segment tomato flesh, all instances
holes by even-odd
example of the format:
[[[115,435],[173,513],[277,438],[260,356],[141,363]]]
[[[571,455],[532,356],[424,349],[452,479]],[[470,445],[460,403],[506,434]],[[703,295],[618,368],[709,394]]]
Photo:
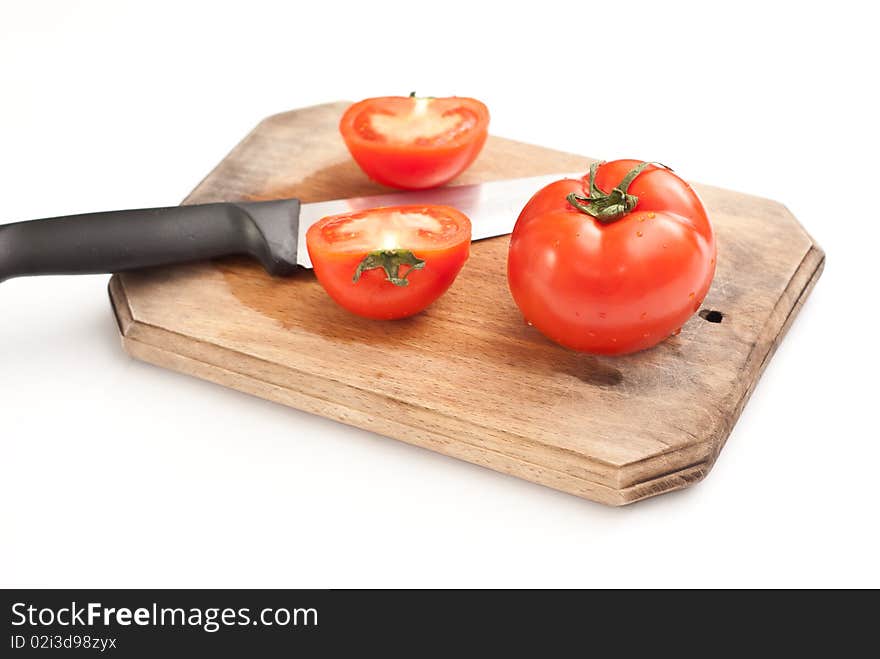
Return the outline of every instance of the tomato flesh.
[[[455,209],[444,206],[402,206],[375,209],[327,217],[310,227],[307,233],[307,246],[316,276],[326,291],[339,305],[360,316],[376,319],[393,319],[406,317],[420,312],[443,294],[454,281],[469,255],[471,228],[468,218]],[[391,282],[385,270],[378,268],[365,270],[354,282],[355,271],[367,255],[378,252],[402,251],[409,251],[425,265],[419,270],[403,264],[398,274],[406,279],[407,285],[397,285]]]
[[[405,189],[421,189],[444,184],[457,176],[472,163],[482,149],[488,134],[489,113],[485,105],[474,99],[454,97],[443,98],[383,97],[361,101],[347,110],[340,123],[340,131],[354,159],[368,176],[382,184]]]
[[[450,104],[450,99],[438,99],[418,98],[416,99],[403,99],[401,103],[388,104],[382,111],[365,112],[359,116],[355,124],[357,131],[364,139],[397,144],[413,144],[421,146],[439,145],[453,141],[457,137],[474,128],[479,118],[471,111],[457,104]]]
[[[508,281],[514,299],[527,320],[551,340],[575,350],[599,354],[623,354],[649,348],[676,332],[700,306],[714,276],[716,253],[714,234],[702,203],[688,184],[668,170],[652,166],[634,180],[628,191],[639,198],[635,208],[621,219],[605,224],[573,207],[566,199],[569,194],[589,195],[589,178],[556,181],[538,192],[522,211],[511,238],[508,262]],[[639,161],[623,160],[602,164],[597,173],[597,186],[610,192]]]

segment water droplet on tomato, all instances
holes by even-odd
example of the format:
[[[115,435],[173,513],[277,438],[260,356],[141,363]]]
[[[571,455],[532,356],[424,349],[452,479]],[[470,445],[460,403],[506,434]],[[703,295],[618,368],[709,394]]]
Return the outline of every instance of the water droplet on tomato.
[[[690,292],[688,296],[690,298],[688,299],[693,299],[695,296],[695,292]]]
[[[643,334],[643,338],[647,338],[649,337],[649,333],[648,332],[644,332]]]
[[[668,244],[664,243],[663,245],[662,243],[662,247],[663,249],[667,249],[668,248]]]
[[[612,337],[611,340],[612,343],[617,343],[617,339],[616,337]]]
[[[589,331],[587,336],[594,337],[596,336],[595,332],[591,331]]]
[[[638,220],[640,223],[645,222],[646,218],[645,216],[640,216]]]
[[[672,336],[678,336],[681,332],[682,328],[680,327],[679,326],[672,334]]]
[[[637,231],[636,233],[637,237],[643,237],[643,232],[641,231]]]
[[[642,312],[640,316],[640,317],[643,321],[647,316],[647,312]]]
[[[607,315],[606,312],[599,312],[599,317],[605,319]]]
[[[653,219],[655,217],[655,213],[651,212],[650,211],[647,215],[647,216],[649,219]]]

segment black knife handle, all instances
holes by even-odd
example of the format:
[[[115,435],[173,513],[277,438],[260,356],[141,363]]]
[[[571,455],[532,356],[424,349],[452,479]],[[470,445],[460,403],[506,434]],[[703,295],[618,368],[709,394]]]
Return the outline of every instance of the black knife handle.
[[[120,272],[134,269],[195,261],[236,254],[249,255],[259,260],[270,273],[276,275],[288,274],[295,269],[299,202],[295,200],[265,202],[223,203],[93,213],[0,225],[0,281],[21,276],[60,274],[87,274]]]

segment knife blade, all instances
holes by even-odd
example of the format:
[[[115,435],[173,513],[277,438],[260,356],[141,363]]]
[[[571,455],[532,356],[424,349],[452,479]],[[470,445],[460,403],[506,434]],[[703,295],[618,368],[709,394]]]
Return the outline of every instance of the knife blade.
[[[329,201],[303,204],[299,219],[296,262],[307,269],[312,267],[306,247],[306,233],[313,224],[328,216],[386,206],[417,205],[444,205],[453,207],[465,214],[472,222],[472,240],[476,241],[510,233],[522,208],[535,193],[546,185],[562,178],[579,178],[584,175],[570,172],[488,182],[477,184],[449,186],[423,190],[390,193]]]
[[[550,182],[567,177],[580,178],[580,174],[563,173],[469,185],[444,187],[420,191],[400,192],[304,204],[293,198],[255,202],[232,202],[91,213],[0,225],[0,282],[14,277],[59,274],[91,274],[117,272],[203,260],[232,255],[249,255],[258,260],[271,275],[289,275],[299,267],[311,268],[305,237],[309,227],[325,216],[385,206],[414,205],[447,205],[457,208],[472,220],[472,239],[479,240],[511,232],[520,211],[533,194]]]

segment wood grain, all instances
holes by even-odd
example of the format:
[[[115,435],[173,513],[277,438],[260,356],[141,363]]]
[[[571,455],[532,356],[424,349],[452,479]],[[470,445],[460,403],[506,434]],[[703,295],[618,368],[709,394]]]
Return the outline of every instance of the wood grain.
[[[763,370],[821,272],[825,256],[786,208],[777,202],[697,184],[716,229],[719,248],[717,276],[702,308],[723,312],[722,323],[712,323],[695,314],[679,334],[648,351],[615,359],[576,354],[552,344],[524,323],[507,290],[505,274],[507,236],[477,243],[460,277],[447,294],[420,316],[390,323],[356,318],[333,304],[308,271],[283,280],[270,278],[255,263],[236,259],[116,275],[109,286],[126,350],[140,359],[603,503],[620,505],[691,485],[707,475]],[[381,192],[350,159],[335,128],[346,103],[334,103],[276,115],[261,122],[193,192],[184,203],[297,196],[306,202]],[[589,159],[491,136],[481,157],[455,184],[586,169]]]

